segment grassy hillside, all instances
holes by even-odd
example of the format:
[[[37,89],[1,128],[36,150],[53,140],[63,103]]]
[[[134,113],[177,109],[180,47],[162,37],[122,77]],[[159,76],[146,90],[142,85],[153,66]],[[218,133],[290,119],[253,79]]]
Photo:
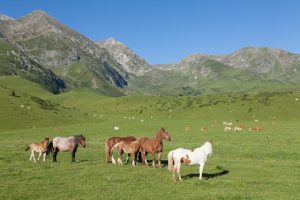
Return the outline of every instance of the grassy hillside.
[[[244,93],[211,95],[196,97],[174,96],[145,96],[107,97],[89,90],[79,90],[57,95],[53,95],[34,84],[16,77],[12,79],[2,76],[0,90],[0,134],[1,138],[0,155],[0,175],[4,183],[0,189],[0,199],[7,199],[170,199],[196,199],[200,198],[211,199],[299,199],[298,185],[300,174],[298,169],[300,165],[299,143],[300,93],[296,91],[290,92],[286,91],[267,93]],[[164,142],[163,163],[166,164],[167,152],[178,147],[195,148],[207,140],[213,140],[213,155],[209,158],[204,170],[204,180],[198,181],[198,166],[183,166],[181,172],[184,182],[171,182],[171,173],[165,168],[124,165],[123,167],[105,163],[103,143],[106,138],[115,135],[153,136],[160,127],[165,127],[173,139],[169,142]],[[81,133],[85,133],[88,147],[78,149],[75,163],[71,163],[71,154],[60,152],[58,156],[58,163],[52,163],[51,158],[47,158],[46,163],[28,163],[29,153],[24,151],[27,144],[40,141],[45,137],[68,136]],[[223,121],[232,121],[235,125],[242,125],[246,127],[241,133],[223,132]],[[265,132],[248,132],[249,127],[263,127]],[[120,131],[114,131],[113,126],[120,126]],[[205,126],[208,131],[200,131]],[[186,132],[186,126],[191,129]]]

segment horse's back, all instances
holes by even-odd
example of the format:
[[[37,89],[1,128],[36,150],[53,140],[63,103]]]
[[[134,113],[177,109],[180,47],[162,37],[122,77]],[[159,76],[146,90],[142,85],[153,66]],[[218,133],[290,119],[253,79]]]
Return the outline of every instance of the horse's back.
[[[70,150],[70,146],[74,143],[75,143],[74,141],[74,137],[67,137],[69,138],[61,137],[55,137],[53,140],[53,148],[57,148],[61,151],[68,151]]]
[[[110,143],[114,144],[118,143],[122,141],[135,141],[136,139],[136,137],[132,136],[118,137],[120,136],[113,136],[115,137],[111,137],[107,139],[106,138],[106,143]]]
[[[179,148],[174,150],[173,151],[173,156],[174,160],[180,160],[181,158],[182,157],[183,157],[192,152],[191,150],[183,148]]]

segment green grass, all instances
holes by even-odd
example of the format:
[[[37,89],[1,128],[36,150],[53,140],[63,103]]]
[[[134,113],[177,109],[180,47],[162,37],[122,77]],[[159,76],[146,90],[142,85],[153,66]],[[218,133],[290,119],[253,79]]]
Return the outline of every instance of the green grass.
[[[300,93],[296,92],[261,93],[245,93],[212,95],[200,97],[169,97],[135,96],[113,98],[100,95],[87,90],[74,91],[60,95],[48,95],[44,94],[39,97],[37,90],[33,90],[33,94],[24,95],[20,85],[7,82],[7,89],[2,84],[0,96],[1,103],[0,132],[1,139],[0,154],[0,174],[1,178],[0,199],[300,199],[298,188],[300,175],[299,130],[300,104]],[[124,165],[123,167],[105,163],[103,143],[106,138],[115,135],[153,136],[160,127],[165,127],[169,132],[172,138],[171,142],[164,142],[163,160],[166,160],[167,152],[178,147],[195,148],[207,140],[213,140],[213,152],[204,169],[204,173],[212,178],[198,181],[198,166],[183,166],[180,173],[184,178],[184,182],[171,182],[171,173],[165,168]],[[29,153],[24,151],[26,145],[32,142],[39,142],[45,137],[68,136],[81,133],[85,133],[88,147],[78,149],[75,163],[71,163],[71,153],[58,153],[58,163],[52,163],[51,158],[47,158],[45,163],[28,163]],[[224,133],[222,121],[233,121],[235,125],[242,124],[248,127],[260,126],[266,129],[261,133],[250,133],[247,129],[240,133]],[[32,108],[32,112],[23,115],[19,109],[22,102],[28,102]],[[51,105],[61,111],[56,114],[50,109]],[[228,169],[228,174],[212,177]],[[15,90],[19,97],[11,96],[11,90]],[[203,126],[208,127],[208,132],[200,132]],[[121,131],[113,131],[113,126],[119,126]],[[185,132],[186,125],[192,127],[191,131]],[[125,118],[135,116],[134,120]],[[13,117],[6,119],[7,114]],[[260,120],[255,124],[254,119]],[[33,128],[34,123],[38,125]]]

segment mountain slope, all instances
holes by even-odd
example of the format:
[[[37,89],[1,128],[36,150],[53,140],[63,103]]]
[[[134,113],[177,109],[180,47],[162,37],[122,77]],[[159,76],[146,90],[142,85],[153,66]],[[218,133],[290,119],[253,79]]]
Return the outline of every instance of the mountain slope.
[[[123,69],[104,48],[100,48],[96,44],[80,34],[59,23],[59,22],[42,11],[35,11],[17,20],[9,20],[3,21],[0,25],[0,30],[12,41],[34,60],[43,66],[48,68],[64,80],[65,80],[69,88],[86,87],[102,90],[106,90],[108,88],[117,87],[121,88],[127,85],[125,78],[127,74]],[[82,78],[77,76],[80,74],[86,74]]]
[[[12,75],[16,76],[17,75],[25,78],[32,81],[40,84],[47,89],[52,92],[56,94],[65,88],[65,82],[59,78],[50,70],[44,68],[30,58],[7,40],[0,31],[0,75]]]
[[[3,51],[1,55],[1,74],[10,75],[18,75],[42,84],[49,89],[57,93],[66,85],[67,89],[89,88],[107,95],[139,94],[162,95],[195,95],[212,93],[235,92],[284,88],[297,88],[300,82],[300,55],[273,48],[260,48],[248,47],[227,55],[217,56],[213,55],[197,54],[190,55],[178,62],[173,64],[151,66],[144,60],[123,44],[112,38],[95,43],[79,33],[65,26],[42,11],[35,11],[28,15],[16,20],[0,14],[0,40]],[[48,74],[46,78],[42,80],[43,74]],[[32,73],[40,71],[38,75]]]
[[[137,55],[130,49],[126,46],[120,42],[112,38],[108,38],[110,39],[100,41],[96,43],[101,47],[104,48],[113,56],[115,60],[117,60],[125,70],[129,73],[136,75],[141,75],[150,70],[150,64],[149,64],[142,58]]]

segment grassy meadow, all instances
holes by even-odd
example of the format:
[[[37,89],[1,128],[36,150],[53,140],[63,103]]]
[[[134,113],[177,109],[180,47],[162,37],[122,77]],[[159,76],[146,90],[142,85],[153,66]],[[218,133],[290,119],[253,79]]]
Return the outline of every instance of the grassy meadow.
[[[299,135],[300,125],[300,91],[291,91],[208,95],[196,97],[174,96],[140,96],[106,97],[88,90],[73,91],[58,95],[53,95],[36,84],[17,77],[0,77],[0,135],[1,139],[0,152],[0,174],[1,178],[0,199],[202,199],[300,199],[299,189],[300,169],[300,139]],[[130,165],[118,166],[106,163],[104,156],[104,140],[111,136],[122,135],[147,136],[152,137],[160,127],[166,128],[172,137],[171,141],[164,141],[163,163],[167,164],[167,152],[180,147],[197,148],[207,140],[213,141],[213,152],[204,169],[204,180],[198,180],[199,171],[197,166],[182,166],[181,174],[184,181],[175,183],[171,180],[172,174],[164,167],[147,167],[140,165],[134,168]],[[78,149],[76,156],[77,163],[71,163],[71,153],[58,153],[58,163],[53,163],[50,157],[46,157],[46,163],[28,163],[29,153],[23,150],[30,142],[40,142],[44,137],[69,136],[84,133],[86,137],[87,147]],[[223,121],[230,121],[237,125],[242,125],[246,127],[241,133],[224,132]],[[248,132],[249,127],[263,127],[265,132]],[[120,126],[120,131],[114,131],[113,126]],[[186,132],[186,126],[191,129]],[[207,131],[200,130],[207,127]]]

